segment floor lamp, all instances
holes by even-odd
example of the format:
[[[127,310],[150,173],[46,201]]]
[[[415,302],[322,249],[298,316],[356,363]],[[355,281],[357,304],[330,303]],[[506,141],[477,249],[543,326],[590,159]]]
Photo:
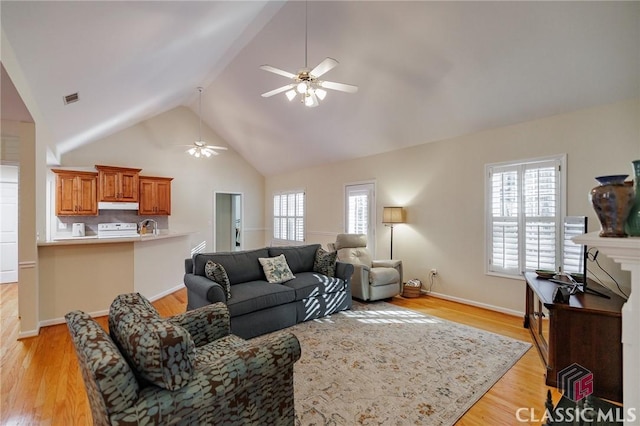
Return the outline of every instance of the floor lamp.
[[[403,207],[383,207],[383,219],[382,221],[385,226],[389,226],[391,229],[391,237],[390,258],[393,259],[393,228],[395,224],[401,223],[405,223],[405,218],[404,211]]]

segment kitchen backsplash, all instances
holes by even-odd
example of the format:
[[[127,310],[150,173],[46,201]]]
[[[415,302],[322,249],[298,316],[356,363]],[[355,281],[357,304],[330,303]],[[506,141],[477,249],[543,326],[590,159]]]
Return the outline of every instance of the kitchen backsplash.
[[[85,223],[85,235],[93,235],[98,233],[98,224],[103,223],[110,223],[114,222],[127,223],[139,223],[146,219],[154,219],[157,223],[160,230],[168,230],[168,216],[139,216],[136,211],[118,210],[100,210],[99,216],[62,216],[56,217],[57,223],[56,222],[55,233],[57,235],[71,233],[73,223]],[[60,229],[60,224],[66,224],[66,229]]]

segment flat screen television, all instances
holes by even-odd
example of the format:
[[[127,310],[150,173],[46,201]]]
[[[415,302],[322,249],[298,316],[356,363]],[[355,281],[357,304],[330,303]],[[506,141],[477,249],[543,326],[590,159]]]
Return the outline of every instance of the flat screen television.
[[[588,287],[588,271],[587,267],[588,257],[588,247],[585,245],[577,244],[572,241],[573,237],[587,233],[588,229],[588,218],[585,216],[566,216],[563,223],[564,229],[564,236],[562,258],[562,271],[576,282],[572,291],[572,293],[578,292],[594,294],[603,297],[608,298],[610,297],[594,289]]]

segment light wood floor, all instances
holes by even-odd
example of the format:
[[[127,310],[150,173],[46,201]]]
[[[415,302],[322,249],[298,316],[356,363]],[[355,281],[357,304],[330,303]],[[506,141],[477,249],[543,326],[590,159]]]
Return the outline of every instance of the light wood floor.
[[[2,340],[0,350],[0,425],[86,425],[91,423],[91,414],[76,358],[66,325],[59,325],[42,328],[38,337],[17,340],[18,332],[17,284],[0,285],[0,336]],[[560,398],[556,390],[544,386],[544,368],[536,349],[532,347],[460,420],[456,425],[495,425],[540,424],[540,420],[527,423],[519,423],[516,418],[516,411],[522,408],[525,416],[533,409],[535,420],[542,417],[547,389],[552,389],[555,402]],[[529,332],[522,327],[522,318],[515,317],[427,296],[412,299],[394,298],[391,302],[397,305],[521,340],[531,342]],[[186,290],[182,289],[153,303],[162,316],[168,316],[183,312],[186,307]],[[106,316],[97,320],[106,330],[107,326]]]

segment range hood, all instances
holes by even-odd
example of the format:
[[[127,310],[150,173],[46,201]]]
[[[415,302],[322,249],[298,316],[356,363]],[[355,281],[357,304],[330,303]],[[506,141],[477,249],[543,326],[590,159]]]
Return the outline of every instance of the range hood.
[[[139,203],[133,202],[98,202],[98,210],[139,210]]]

